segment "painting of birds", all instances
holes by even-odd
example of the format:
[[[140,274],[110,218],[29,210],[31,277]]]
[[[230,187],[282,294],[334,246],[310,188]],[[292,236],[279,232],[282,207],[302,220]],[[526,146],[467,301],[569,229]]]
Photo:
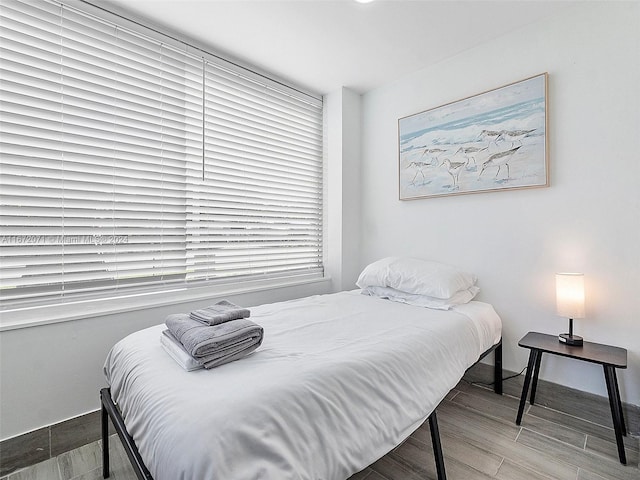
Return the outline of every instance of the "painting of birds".
[[[398,122],[399,175],[399,196],[401,200],[442,195],[452,195],[510,189],[548,186],[547,89],[548,74],[543,73],[465,98],[400,118]]]

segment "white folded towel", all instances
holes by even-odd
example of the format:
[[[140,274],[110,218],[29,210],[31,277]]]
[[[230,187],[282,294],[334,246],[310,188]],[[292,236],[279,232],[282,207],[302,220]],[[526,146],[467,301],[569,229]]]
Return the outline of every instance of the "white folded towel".
[[[162,332],[160,340],[163,348],[183,369],[189,372],[195,370],[202,369],[205,367],[187,352],[182,345],[171,333],[168,329]]]

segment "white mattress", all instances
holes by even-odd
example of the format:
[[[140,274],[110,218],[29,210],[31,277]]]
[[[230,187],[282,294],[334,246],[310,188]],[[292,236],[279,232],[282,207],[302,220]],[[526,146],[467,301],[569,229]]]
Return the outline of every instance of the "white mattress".
[[[286,479],[344,480],[390,451],[420,425],[480,355],[501,339],[501,322],[491,305],[474,301],[448,311],[432,310],[374,298],[351,291],[253,307],[250,318],[264,327],[264,342],[251,356],[213,369],[186,372],[161,348],[160,337],[164,324],[131,334],[113,347],[104,366],[112,397],[122,412],[128,430],[136,442],[143,460],[156,480],[199,479],[217,480]]]

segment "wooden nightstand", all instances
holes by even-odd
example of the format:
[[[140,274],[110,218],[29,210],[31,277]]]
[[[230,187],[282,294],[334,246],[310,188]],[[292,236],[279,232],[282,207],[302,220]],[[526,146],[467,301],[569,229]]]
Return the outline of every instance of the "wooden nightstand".
[[[518,346],[530,349],[530,354],[516,421],[517,426],[521,424],[522,417],[530,382],[531,384],[530,405],[534,404],[536,389],[542,354],[547,353],[576,359],[599,364],[603,366],[619,457],[621,463],[626,465],[626,458],[622,436],[627,435],[615,368],[627,368],[627,350],[622,348],[584,341],[583,346],[570,346],[559,342],[557,336],[533,332],[529,332],[519,341]]]

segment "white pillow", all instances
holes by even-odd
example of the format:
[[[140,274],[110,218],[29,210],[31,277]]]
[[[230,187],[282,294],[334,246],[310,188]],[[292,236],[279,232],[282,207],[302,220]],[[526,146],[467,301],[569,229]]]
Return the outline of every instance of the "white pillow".
[[[448,310],[453,306],[467,303],[473,299],[480,290],[477,286],[473,286],[466,290],[461,290],[448,299],[441,299],[424,295],[410,294],[388,287],[379,287],[371,286],[363,289],[362,294],[368,295],[390,300],[396,302],[422,307],[444,310]]]
[[[441,263],[413,258],[395,257],[387,257],[368,265],[361,273],[356,284],[359,288],[374,287],[389,287],[407,293],[444,299],[448,299],[460,291],[467,290],[476,284],[476,276],[459,270],[455,267]]]

